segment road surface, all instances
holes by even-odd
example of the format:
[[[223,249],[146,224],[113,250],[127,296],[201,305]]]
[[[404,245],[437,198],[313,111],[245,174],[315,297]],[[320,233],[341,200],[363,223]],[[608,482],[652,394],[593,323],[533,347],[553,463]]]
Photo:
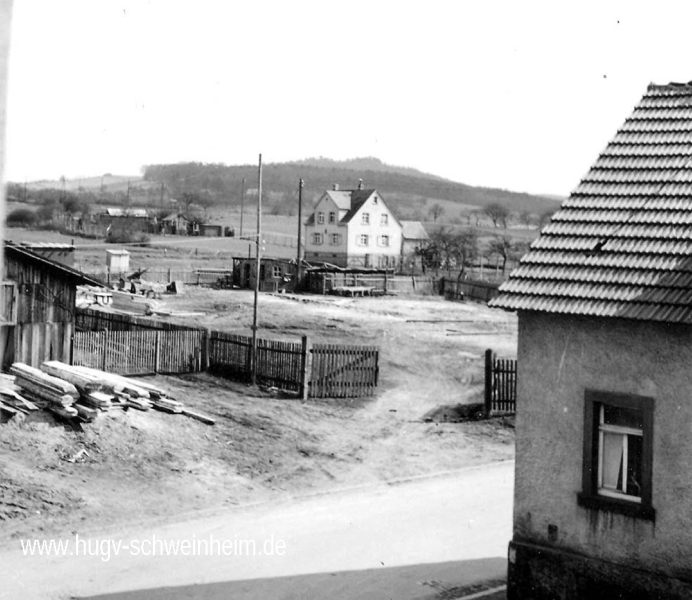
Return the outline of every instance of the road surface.
[[[514,462],[500,462],[440,476],[298,498],[283,503],[248,506],[183,522],[96,537],[68,535],[61,539],[65,556],[52,556],[27,555],[17,542],[0,552],[0,600],[103,597],[133,600],[164,598],[274,598],[327,598],[331,600],[361,598],[433,598],[443,590],[504,577],[507,546],[511,533]]]

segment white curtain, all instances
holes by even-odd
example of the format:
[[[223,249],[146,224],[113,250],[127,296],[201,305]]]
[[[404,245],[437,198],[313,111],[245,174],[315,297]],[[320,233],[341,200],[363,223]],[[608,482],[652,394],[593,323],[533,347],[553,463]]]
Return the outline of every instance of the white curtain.
[[[626,435],[608,432],[603,432],[603,457],[602,486],[608,489],[622,491],[622,477],[624,453],[624,444]]]

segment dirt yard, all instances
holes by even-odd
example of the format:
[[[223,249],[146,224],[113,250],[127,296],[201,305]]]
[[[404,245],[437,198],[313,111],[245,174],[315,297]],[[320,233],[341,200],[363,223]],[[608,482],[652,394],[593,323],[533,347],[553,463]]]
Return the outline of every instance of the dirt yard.
[[[78,431],[65,429],[46,416],[0,424],[0,542],[14,538],[74,531],[81,533],[160,520],[177,520],[199,510],[216,510],[225,506],[434,473],[514,457],[513,419],[505,418],[455,423],[459,405],[482,401],[483,351],[492,347],[500,356],[513,357],[516,351],[516,322],[513,316],[477,305],[423,297],[346,298],[262,294],[259,305],[259,337],[298,340],[302,334],[323,342],[378,345],[381,350],[378,396],[364,400],[323,400],[306,402],[205,375],[148,378],[191,407],[217,419],[213,427],[180,415],[112,409]],[[249,333],[252,320],[252,292],[187,288],[185,295],[164,297],[164,307],[179,311],[198,311],[206,314],[178,321],[223,331]],[[73,460],[82,448],[89,454]]]

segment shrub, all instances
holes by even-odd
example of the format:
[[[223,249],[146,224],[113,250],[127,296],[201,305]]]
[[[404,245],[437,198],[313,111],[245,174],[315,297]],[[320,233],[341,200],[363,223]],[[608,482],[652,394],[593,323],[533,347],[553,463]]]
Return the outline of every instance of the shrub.
[[[7,226],[12,227],[27,227],[33,225],[36,221],[36,215],[32,210],[25,208],[17,208],[8,214],[6,221]]]
[[[150,242],[150,238],[147,234],[140,232],[132,232],[124,230],[110,230],[105,240],[110,243],[122,243],[146,245]]]

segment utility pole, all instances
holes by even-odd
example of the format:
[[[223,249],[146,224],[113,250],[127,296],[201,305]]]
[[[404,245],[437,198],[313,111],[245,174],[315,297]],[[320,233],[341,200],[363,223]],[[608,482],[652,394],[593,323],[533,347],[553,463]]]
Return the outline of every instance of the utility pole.
[[[304,185],[302,177],[299,181],[299,194],[298,198],[299,202],[298,211],[298,225],[297,248],[296,280],[295,286],[300,286],[301,280],[302,252],[301,254],[302,232],[302,192]]]
[[[260,286],[261,246],[261,216],[262,194],[262,154],[259,155],[258,179],[258,195],[257,218],[256,257],[256,276],[254,296],[253,324],[252,329],[251,379],[251,383],[256,386],[257,378],[257,328],[258,306],[258,298]]]
[[[245,187],[246,181],[244,176],[242,179],[241,206],[240,223],[240,228],[239,237],[242,238],[243,234],[243,223],[244,209]]]
[[[164,184],[162,181],[161,185],[160,196],[160,201],[161,209],[163,209],[164,205]]]

